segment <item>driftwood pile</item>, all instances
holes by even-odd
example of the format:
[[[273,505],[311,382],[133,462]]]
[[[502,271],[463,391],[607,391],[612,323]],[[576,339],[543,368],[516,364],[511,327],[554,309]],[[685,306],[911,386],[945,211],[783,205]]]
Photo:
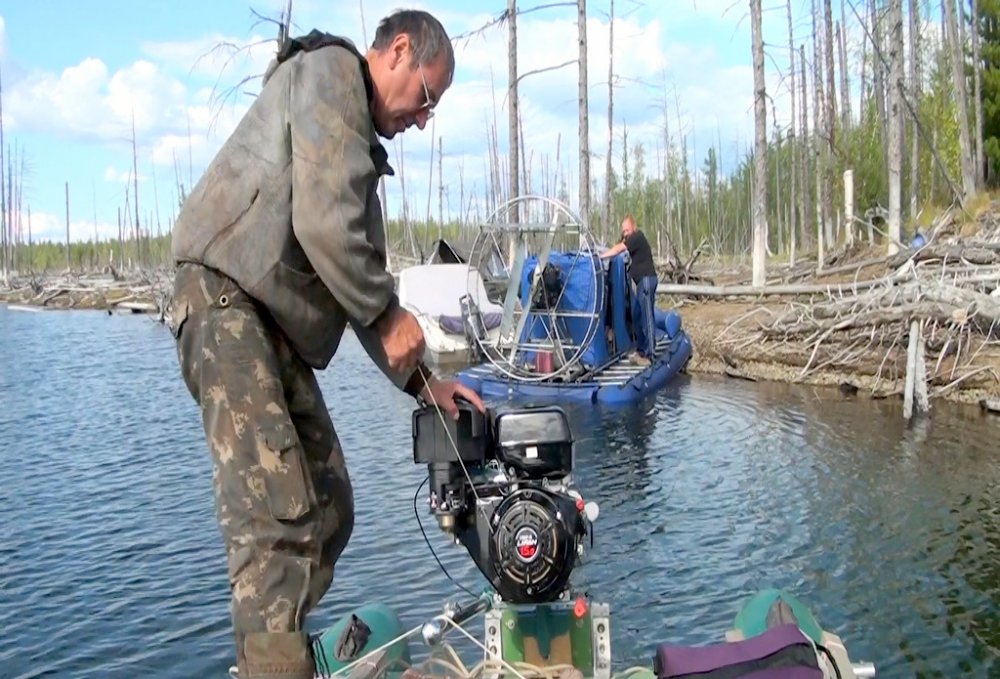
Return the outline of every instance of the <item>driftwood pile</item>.
[[[123,273],[106,267],[103,272],[83,274],[76,273],[48,274],[42,275],[34,274],[11,277],[5,285],[0,284],[0,302],[27,307],[61,309],[88,309],[154,314],[162,322],[172,289],[172,277],[166,269]]]
[[[830,367],[853,369],[876,376],[872,392],[878,393],[881,381],[898,382],[900,364],[905,356],[904,415],[909,417],[914,403],[926,412],[929,397],[939,395],[976,376],[1000,383],[996,366],[975,364],[978,356],[991,347],[1000,346],[1000,298],[993,293],[1000,278],[1000,265],[988,272],[977,266],[974,271],[949,271],[939,261],[925,260],[925,265],[910,263],[881,285],[852,293],[828,295],[825,300],[789,303],[786,309],[759,323],[757,331],[720,338],[719,344],[756,345],[772,352],[775,344],[794,342],[809,348],[809,356],[800,373],[800,378]],[[928,394],[928,384],[937,385],[933,393]]]
[[[667,253],[661,258],[656,259],[655,263],[659,284],[666,283],[681,285],[686,285],[696,282],[701,282],[710,285],[714,285],[713,281],[707,277],[693,272],[694,265],[704,251],[708,244],[707,240],[703,239],[701,243],[694,249],[686,262],[682,262],[673,242],[669,237],[663,236],[665,243],[663,249]]]
[[[839,282],[783,283],[756,288],[741,285],[724,287],[684,286],[688,293],[702,297],[794,297],[781,307],[757,305],[733,321],[713,341],[728,365],[734,365],[732,357],[752,358],[794,367],[800,380],[827,370],[868,377],[873,396],[903,395],[905,416],[908,420],[915,410],[927,412],[930,400],[957,388],[982,389],[986,396],[979,404],[988,409],[999,407],[995,397],[1000,387],[1000,215],[988,211],[980,220],[980,228],[973,238],[961,238],[956,232],[949,214],[930,231],[927,245],[888,257],[867,259],[824,269],[824,275],[839,274]],[[679,294],[679,286],[662,286],[667,294]],[[853,384],[842,384],[842,389],[857,389]],[[799,278],[797,271],[784,280]]]

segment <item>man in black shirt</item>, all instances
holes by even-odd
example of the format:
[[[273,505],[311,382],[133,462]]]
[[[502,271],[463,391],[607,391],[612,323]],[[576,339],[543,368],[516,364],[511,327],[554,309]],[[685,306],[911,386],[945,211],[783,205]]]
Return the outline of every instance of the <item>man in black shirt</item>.
[[[657,278],[650,245],[642,232],[636,228],[634,219],[630,213],[622,220],[622,240],[601,254],[602,259],[611,258],[627,250],[630,256],[629,273],[636,287],[632,296],[632,316],[639,356],[638,363],[646,364],[655,357],[655,324],[654,313]]]

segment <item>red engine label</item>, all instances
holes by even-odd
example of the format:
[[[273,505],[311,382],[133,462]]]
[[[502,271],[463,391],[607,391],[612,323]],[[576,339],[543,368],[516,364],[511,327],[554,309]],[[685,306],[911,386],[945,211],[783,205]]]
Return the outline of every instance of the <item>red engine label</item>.
[[[538,549],[538,536],[534,529],[528,527],[524,527],[517,531],[515,538],[516,544],[516,549],[519,557],[522,561],[529,562],[533,561],[537,555]]]

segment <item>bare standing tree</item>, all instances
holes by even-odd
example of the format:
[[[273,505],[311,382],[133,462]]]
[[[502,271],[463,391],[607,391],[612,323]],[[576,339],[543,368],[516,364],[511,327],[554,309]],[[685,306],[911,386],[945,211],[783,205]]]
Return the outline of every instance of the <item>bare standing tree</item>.
[[[64,185],[65,195],[65,213],[66,235],[66,245],[65,249],[66,269],[67,273],[71,271],[70,246],[70,227],[69,204],[69,194],[68,181],[66,181]]]
[[[0,246],[0,259],[2,259],[2,267],[0,267],[4,283],[6,283],[8,278],[9,272],[7,234],[7,220],[6,216],[7,208],[7,198],[4,180],[4,165],[3,144],[4,146],[2,103],[2,78],[0,78]]]
[[[825,92],[826,111],[824,116],[826,141],[822,180],[824,185],[823,200],[823,211],[824,233],[827,245],[832,247],[834,242],[833,221],[833,197],[834,175],[833,169],[835,142],[836,100],[834,61],[834,50],[831,0],[824,0],[824,15],[825,35],[823,43],[826,81]]]
[[[824,42],[825,54],[824,52],[826,75],[826,99],[827,111],[826,116],[828,143],[830,149],[834,148],[834,137],[835,121],[837,120],[836,101],[834,52],[835,48],[831,0],[824,0],[824,23],[825,33]],[[832,178],[832,167],[830,167],[829,174]]]
[[[972,5],[971,34],[973,58],[974,98],[975,126],[975,179],[977,187],[982,187],[984,183],[984,171],[985,167],[983,129],[982,82],[982,65],[979,28],[979,21],[978,0],[971,0]]]
[[[945,15],[945,27],[950,48],[951,62],[958,119],[960,152],[959,156],[962,178],[963,199],[966,200],[976,194],[975,174],[973,170],[972,152],[968,120],[967,99],[965,77],[965,65],[957,26],[954,0],[943,0],[943,7]]]
[[[791,0],[786,1],[786,12],[789,47],[790,97],[791,110],[789,132],[789,139],[791,154],[789,228],[791,234],[790,265],[794,267],[796,250],[797,212],[799,204],[797,200],[797,187],[799,172],[799,157],[796,133],[796,73]],[[802,218],[804,221],[804,209]]]
[[[841,11],[840,34],[838,39],[839,51],[839,57],[841,76],[841,115],[843,127],[845,134],[851,127],[851,112],[849,78],[848,73],[849,70],[846,46],[847,38],[847,30],[845,2],[841,0]]]
[[[888,117],[888,148],[889,160],[888,167],[889,189],[888,231],[888,254],[892,255],[897,252],[901,236],[901,95],[903,75],[902,0],[889,0],[889,29],[890,63]]]
[[[614,54],[614,0],[610,0],[609,17],[609,57],[608,80],[608,147],[606,159],[605,178],[605,203],[604,226],[608,234],[612,233],[611,221],[613,212],[612,177],[613,131],[613,92],[614,74],[613,70]]]
[[[883,33],[880,16],[876,6],[877,0],[871,0],[870,11],[872,50],[873,78],[875,103],[881,137],[884,162],[888,165],[887,145],[886,141],[888,136],[884,81],[885,77],[884,65],[882,55],[884,54],[882,37]]]
[[[754,286],[764,286],[766,278],[767,214],[767,182],[766,93],[764,75],[764,56],[761,21],[761,0],[750,0],[755,100],[755,145],[753,233],[752,264],[752,281]]]
[[[909,0],[910,81],[909,94],[911,102],[919,102],[922,89],[921,74],[920,41],[920,10],[918,0]],[[918,207],[919,173],[920,157],[919,136],[916,123],[911,117],[909,124],[911,131],[909,198],[909,214],[911,219],[916,219]]]
[[[508,22],[508,95],[509,175],[509,182],[510,198],[513,199],[519,196],[519,187],[518,122],[519,112],[517,55],[516,0],[508,0],[507,14]],[[516,224],[519,220],[520,209],[516,209],[511,216]]]
[[[824,180],[826,163],[825,146],[822,142],[822,136],[826,131],[823,78],[821,50],[821,36],[817,20],[815,0],[812,0],[811,5],[813,32],[813,95],[814,99],[813,114],[813,132],[811,138],[815,160],[814,174],[816,190],[815,189],[818,251],[817,270],[822,269],[825,252],[828,242],[826,236],[826,221],[829,215],[824,211],[827,201],[828,185]]]
[[[587,29],[586,0],[578,0],[578,31],[579,53],[578,67],[579,71],[578,93],[579,115],[579,168],[580,216],[584,223],[589,224],[590,199],[589,194],[590,183],[589,172],[589,127],[588,104],[587,51]]]

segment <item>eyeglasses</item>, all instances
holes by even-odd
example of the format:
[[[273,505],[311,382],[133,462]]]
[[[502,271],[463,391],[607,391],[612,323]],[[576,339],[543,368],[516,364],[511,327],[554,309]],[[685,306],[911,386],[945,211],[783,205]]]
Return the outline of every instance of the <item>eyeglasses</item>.
[[[418,67],[425,95],[425,103],[417,110],[427,110],[427,120],[431,119],[434,115],[433,109],[438,104],[432,100],[428,86],[423,71],[422,66],[418,62]]]

